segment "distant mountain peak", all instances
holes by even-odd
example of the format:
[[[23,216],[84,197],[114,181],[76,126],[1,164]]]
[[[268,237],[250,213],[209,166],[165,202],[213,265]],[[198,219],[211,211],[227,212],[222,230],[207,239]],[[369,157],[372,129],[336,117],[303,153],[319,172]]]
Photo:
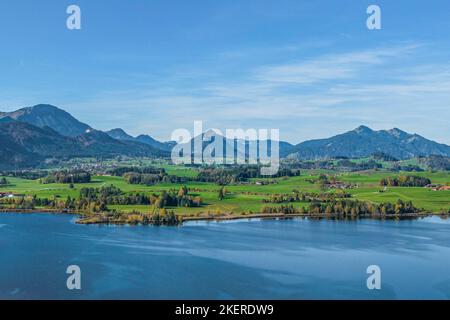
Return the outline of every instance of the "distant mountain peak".
[[[158,149],[166,151],[170,151],[173,147],[173,143],[171,142],[161,142],[155,139],[148,135],[143,135],[145,134],[141,135],[140,135],[135,138],[136,141],[146,144]]]
[[[65,111],[53,105],[49,104],[38,104],[28,108],[31,109],[47,111],[52,111],[59,110],[65,112]]]
[[[143,134],[136,137],[130,135],[120,128],[116,128],[106,132],[106,134],[115,139],[121,141],[126,141],[133,142],[142,143],[149,146],[166,152],[171,150],[173,146],[173,143],[169,142],[164,143],[157,140],[148,135]]]
[[[115,128],[108,131],[109,132],[115,132],[123,134],[127,134],[123,129],[119,128]]]
[[[120,128],[116,128],[108,131],[105,133],[107,134],[111,137],[118,140],[134,140],[135,138],[130,135]]]
[[[53,105],[47,104],[39,104],[31,107],[27,107],[11,112],[0,113],[0,118],[8,117],[15,120],[28,123],[41,128],[48,127],[65,136],[77,136],[87,131],[91,127],[79,121],[67,112]]]
[[[398,128],[394,128],[386,131],[389,133],[389,134],[398,138],[402,138],[408,136],[410,136],[410,134]]]
[[[364,125],[360,125],[360,126],[353,130],[355,132],[359,134],[367,134],[374,133],[374,131],[370,128]]]
[[[32,106],[23,108],[16,111],[15,112],[19,114],[21,113],[24,114],[29,114],[36,113],[49,115],[56,114],[61,113],[59,114],[64,114],[67,116],[72,117],[68,112],[62,109],[50,104],[39,104]]]

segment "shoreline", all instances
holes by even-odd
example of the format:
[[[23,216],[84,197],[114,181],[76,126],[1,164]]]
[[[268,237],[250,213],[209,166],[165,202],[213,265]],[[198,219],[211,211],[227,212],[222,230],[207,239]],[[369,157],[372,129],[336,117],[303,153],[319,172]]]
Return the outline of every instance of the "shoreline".
[[[288,219],[292,218],[313,219],[346,220],[368,219],[379,220],[406,219],[415,219],[433,216],[450,217],[450,214],[434,213],[415,213],[396,215],[375,215],[365,214],[353,217],[343,217],[339,215],[331,214],[308,214],[310,213],[302,214],[262,213],[255,213],[253,214],[238,214],[218,216],[205,216],[201,217],[191,216],[180,216],[180,225],[186,222],[209,221],[214,221],[218,222],[223,221],[244,220],[261,219]],[[4,213],[27,214],[67,214],[78,215],[79,219],[75,222],[78,224],[89,225],[99,224],[124,225],[131,224],[124,221],[113,221],[115,220],[104,221],[96,220],[94,216],[86,216],[85,213],[74,211],[50,209],[46,210],[40,209],[8,209],[2,208],[0,210],[0,214]]]
[[[233,220],[254,219],[281,219],[298,218],[329,219],[341,219],[339,220],[352,219],[356,220],[359,219],[372,219],[376,220],[391,219],[407,219],[422,218],[432,216],[443,216],[442,214],[434,213],[416,213],[397,215],[376,215],[376,216],[368,214],[361,215],[354,217],[343,217],[339,215],[333,214],[297,214],[287,214],[277,213],[273,214],[258,213],[254,214],[248,214],[244,215],[240,214],[231,215],[214,217],[189,217],[183,218],[183,222],[196,221],[229,221]],[[444,216],[450,217],[450,214],[445,214]]]
[[[29,214],[37,213],[38,214],[67,214],[80,215],[84,215],[84,213],[77,211],[66,210],[50,209],[14,209],[0,208],[0,214],[5,213]]]

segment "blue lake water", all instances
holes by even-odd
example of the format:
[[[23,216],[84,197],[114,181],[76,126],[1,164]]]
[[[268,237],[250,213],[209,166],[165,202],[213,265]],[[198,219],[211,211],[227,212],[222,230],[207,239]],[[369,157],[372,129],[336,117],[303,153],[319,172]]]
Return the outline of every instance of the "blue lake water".
[[[0,214],[0,298],[7,299],[278,299],[450,299],[450,221],[435,217],[410,221],[387,221],[363,220],[358,221],[266,220],[238,221],[222,223],[206,222],[189,223],[181,227],[91,226],[76,225],[74,216],[38,214],[25,215],[15,214]],[[81,268],[82,290],[70,291],[66,286],[68,265],[77,265]],[[366,284],[367,277],[366,270],[369,265],[378,265],[381,269],[381,290],[368,290]]]

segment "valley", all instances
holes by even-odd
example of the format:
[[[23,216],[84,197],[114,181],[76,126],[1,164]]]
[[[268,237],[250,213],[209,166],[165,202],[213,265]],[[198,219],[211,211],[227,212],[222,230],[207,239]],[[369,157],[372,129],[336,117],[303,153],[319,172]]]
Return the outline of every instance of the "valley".
[[[392,177],[409,176],[428,178],[433,185],[448,186],[450,181],[450,171],[394,172],[385,168],[352,172],[343,172],[321,169],[300,170],[299,175],[270,178],[251,178],[226,184],[220,183],[199,181],[199,175],[203,174],[205,168],[176,165],[150,159],[139,159],[140,165],[136,165],[136,159],[123,162],[110,161],[104,166],[129,170],[133,168],[159,168],[169,177],[178,177],[179,181],[169,182],[162,181],[149,184],[131,184],[122,176],[109,175],[107,170],[91,170],[92,176],[88,183],[43,183],[41,178],[33,179],[5,176],[6,185],[0,185],[0,207],[2,211],[32,212],[36,211],[67,212],[82,213],[88,223],[143,223],[142,217],[173,214],[178,221],[211,219],[216,220],[233,218],[306,216],[329,217],[352,219],[367,216],[364,212],[339,215],[324,210],[319,212],[311,211],[311,205],[319,203],[325,206],[332,201],[341,199],[379,205],[389,203],[394,206],[400,200],[405,203],[411,201],[418,210],[414,215],[431,214],[446,214],[450,212],[450,190],[434,190],[430,187],[393,186],[381,187],[380,180]],[[69,207],[68,199],[78,199],[82,190],[101,190],[113,186],[114,195],[102,203],[96,198],[91,200],[95,205],[81,208]],[[199,204],[175,205],[171,204],[161,205],[147,200],[161,198],[163,194],[179,194],[184,187],[186,196]],[[383,214],[379,212],[376,218],[400,218],[402,214]],[[290,197],[294,195],[301,195],[298,199],[276,201],[268,200],[279,197]],[[324,186],[319,180],[325,178],[339,182]],[[293,209],[267,212],[267,208],[282,208],[284,207]],[[145,197],[145,201],[135,201],[136,195]],[[46,205],[41,204],[35,199],[46,199]]]
[[[251,165],[242,161],[232,164],[205,164],[192,163],[176,164],[170,156],[175,145],[174,141],[160,142],[146,134],[133,137],[120,128],[103,132],[81,122],[62,109],[49,105],[37,105],[12,112],[0,112],[0,119],[0,210],[20,212],[65,212],[82,214],[81,223],[151,224],[177,225],[187,220],[221,220],[256,217],[308,217],[346,219],[372,217],[377,219],[414,217],[432,214],[448,215],[450,208],[450,147],[398,129],[375,131],[365,126],[325,139],[305,141],[296,145],[281,141],[279,169],[272,177],[260,174],[261,164]],[[224,148],[234,147],[234,141],[217,135],[214,139],[222,139]],[[193,150],[191,156],[201,154],[202,150]],[[208,148],[204,141],[198,147]],[[248,156],[243,148],[241,156]],[[192,137],[191,144],[196,145]]]

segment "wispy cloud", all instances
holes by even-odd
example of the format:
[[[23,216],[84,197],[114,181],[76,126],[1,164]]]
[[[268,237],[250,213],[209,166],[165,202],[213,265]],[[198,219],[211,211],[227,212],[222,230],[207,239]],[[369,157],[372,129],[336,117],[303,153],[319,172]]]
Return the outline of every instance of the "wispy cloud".
[[[91,100],[80,102],[78,107],[92,110],[103,115],[104,122],[99,124],[105,130],[116,109],[121,116],[123,126],[132,133],[150,133],[161,139],[168,139],[172,130],[178,127],[190,127],[194,120],[201,119],[209,126],[218,128],[239,126],[254,127],[275,127],[281,129],[282,138],[294,142],[326,136],[349,129],[362,123],[378,128],[396,126],[425,135],[449,144],[448,122],[450,101],[450,70],[445,63],[416,62],[417,56],[426,55],[427,51],[416,43],[322,55],[302,60],[294,59],[289,63],[261,65],[239,70],[239,76],[227,76],[227,70],[221,70],[216,66],[217,77],[204,77],[205,69],[199,70],[200,77],[196,79],[194,67],[189,69],[191,79],[180,77],[186,86],[159,85],[154,83],[126,92],[102,94]],[[197,80],[190,83],[190,79]]]
[[[376,48],[371,50],[338,54],[327,55],[301,62],[260,68],[256,75],[257,80],[273,83],[279,83],[310,84],[323,81],[349,79],[360,76],[363,71],[377,65],[382,65],[388,59],[409,54],[417,47],[415,44],[406,46],[387,48]]]

